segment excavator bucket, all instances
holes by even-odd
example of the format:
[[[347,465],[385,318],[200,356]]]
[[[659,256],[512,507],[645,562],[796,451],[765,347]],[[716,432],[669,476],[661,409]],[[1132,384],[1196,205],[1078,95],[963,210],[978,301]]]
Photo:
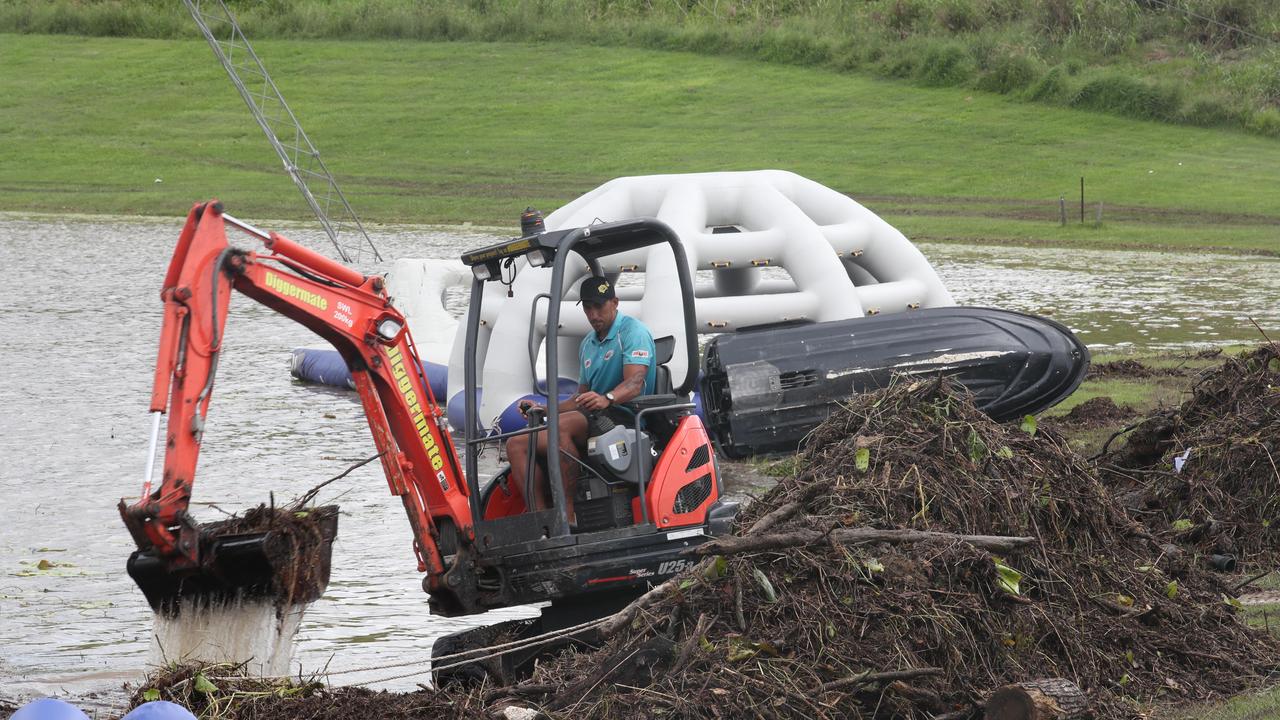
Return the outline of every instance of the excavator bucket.
[[[300,511],[277,510],[259,507],[244,516],[199,526],[199,563],[193,567],[176,567],[172,559],[161,556],[153,550],[136,550],[128,559],[127,570],[142,591],[155,612],[171,616],[178,615],[184,606],[205,606],[267,599],[282,608],[314,601],[322,595],[329,581],[333,540],[336,536],[338,507],[331,505]]]

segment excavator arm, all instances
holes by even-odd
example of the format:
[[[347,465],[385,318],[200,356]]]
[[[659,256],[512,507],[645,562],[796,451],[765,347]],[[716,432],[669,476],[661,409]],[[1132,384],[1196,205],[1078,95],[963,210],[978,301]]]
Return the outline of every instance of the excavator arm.
[[[130,571],[156,610],[175,607],[176,594],[190,588],[235,594],[241,581],[211,582],[210,578],[236,578],[240,575],[215,566],[232,558],[242,565],[244,553],[212,553],[188,511],[228,313],[231,291],[237,291],[305,326],[335,346],[350,367],[392,494],[401,498],[411,524],[419,570],[428,574],[424,585],[429,592],[444,588],[447,565],[442,546],[456,553],[456,543],[470,540],[472,525],[466,485],[439,406],[432,395],[404,318],[391,304],[380,276],[365,276],[273,232],[266,233],[225,214],[219,202],[193,206],[180,236],[161,291],[164,316],[150,408],[153,415],[151,448],[141,499],[120,501],[120,513],[139,549],[130,560]],[[232,248],[225,235],[228,224],[263,242],[266,253]],[[162,472],[158,486],[153,487],[154,461],[162,414],[167,414]]]

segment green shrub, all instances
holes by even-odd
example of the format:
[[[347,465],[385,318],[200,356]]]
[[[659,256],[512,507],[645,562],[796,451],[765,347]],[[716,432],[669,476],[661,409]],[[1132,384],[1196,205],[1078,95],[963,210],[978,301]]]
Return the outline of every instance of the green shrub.
[[[986,15],[990,21],[1002,24],[1020,20],[1031,15],[1031,10],[1028,5],[1035,6],[1035,0],[988,0]]]
[[[82,29],[83,34],[110,37],[124,37],[144,35],[145,14],[138,8],[113,3],[88,7]]]
[[[974,6],[971,0],[944,0],[938,5],[935,15],[937,21],[940,26],[952,33],[959,33],[972,32],[980,28],[982,24],[981,14]]]
[[[1183,16],[1185,32],[1189,38],[1203,45],[1219,49],[1230,49],[1249,44],[1250,40],[1246,34],[1257,34],[1260,12],[1257,6],[1260,0],[1184,0],[1185,6],[1190,12],[1208,18],[1213,22],[1208,22],[1187,16]]]
[[[879,48],[863,48],[857,43],[846,39],[838,42],[831,49],[830,66],[837,70],[844,71],[855,70],[863,66],[865,57],[873,62],[875,61],[868,56]]]
[[[917,44],[894,43],[885,48],[876,67],[878,73],[890,78],[907,79],[916,77],[920,69],[923,55]]]
[[[1039,73],[1039,68],[1033,60],[1023,55],[1003,54],[993,58],[989,64],[988,70],[978,79],[978,87],[987,91],[1006,94],[1023,89],[1035,81]]]
[[[1191,103],[1190,107],[1183,113],[1182,122],[1202,127],[1214,127],[1238,125],[1240,121],[1239,116],[1220,100],[1212,98],[1201,98]]]
[[[1073,32],[1078,28],[1079,20],[1075,0],[1042,0],[1039,4],[1039,16],[1038,21],[1039,29],[1050,37],[1060,38]]]
[[[666,47],[671,41],[672,33],[666,28],[657,23],[642,23],[633,28],[631,35],[632,42],[638,47],[659,48]]]
[[[1280,112],[1273,108],[1270,108],[1251,112],[1244,122],[1246,130],[1254,133],[1270,137],[1280,137]]]
[[[1055,66],[1047,72],[1029,89],[1027,96],[1030,100],[1045,102],[1062,101],[1068,94],[1069,86],[1063,66]]]
[[[1138,32],[1139,10],[1133,2],[1112,0],[1077,0],[1075,7],[1076,22],[1073,32],[1078,43],[1105,56],[1115,55],[1132,48],[1136,41]]]
[[[1139,119],[1166,120],[1178,120],[1182,104],[1181,88],[1150,83],[1122,75],[1105,75],[1086,83],[1072,99],[1070,104],[1075,107],[1111,113]]]
[[[914,31],[917,25],[926,14],[927,6],[923,0],[892,0],[885,21],[889,28],[904,36]]]
[[[966,37],[963,41],[975,63],[977,70],[981,72],[989,70],[993,62],[997,62],[1001,56],[1008,53],[1008,48],[992,33],[976,33]]]
[[[727,53],[734,49],[735,45],[728,32],[721,28],[700,28],[688,31],[684,37],[684,43],[685,49],[694,52],[708,54],[720,54]]]
[[[766,61],[800,65],[810,65],[823,63],[830,59],[830,48],[825,42],[810,35],[793,32],[777,31],[763,34],[760,39],[758,57]]]
[[[926,49],[916,73],[917,79],[926,85],[937,87],[962,85],[974,75],[976,68],[971,56],[963,46],[952,44],[931,45]]]
[[[1227,66],[1222,72],[1226,86],[1258,108],[1280,106],[1280,52],[1272,50],[1253,63],[1243,63]]]

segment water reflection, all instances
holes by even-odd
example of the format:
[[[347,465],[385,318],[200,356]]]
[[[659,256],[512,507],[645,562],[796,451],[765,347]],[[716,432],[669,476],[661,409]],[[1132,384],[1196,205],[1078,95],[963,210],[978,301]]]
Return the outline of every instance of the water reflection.
[[[1265,329],[1280,326],[1280,260],[1222,255],[1121,251],[1088,251],[1064,249],[922,245],[922,250],[932,260],[959,303],[1000,307],[1047,315],[1068,325],[1091,347],[1129,347],[1166,348],[1190,344],[1249,342],[1261,340],[1253,320]]]

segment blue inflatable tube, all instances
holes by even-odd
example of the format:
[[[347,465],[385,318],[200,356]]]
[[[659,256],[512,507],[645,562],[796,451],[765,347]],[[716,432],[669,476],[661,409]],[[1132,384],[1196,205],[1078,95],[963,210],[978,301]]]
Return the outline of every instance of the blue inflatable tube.
[[[337,350],[298,348],[293,351],[291,362],[291,374],[300,380],[350,389],[354,389],[354,384],[345,362]],[[448,367],[441,364],[423,361],[422,368],[435,398],[439,400],[448,397],[447,390]]]
[[[43,698],[32,701],[20,708],[12,715],[11,720],[89,720],[87,715],[67,702],[53,698]]]
[[[298,348],[293,351],[291,362],[291,375],[303,381],[350,389],[354,389],[354,383],[344,360],[336,350]],[[446,410],[452,429],[461,433],[465,428],[465,393],[459,391],[450,396],[447,391],[448,366],[424,361],[422,367],[436,401],[448,397]],[[497,419],[496,425],[498,432],[509,432],[525,427],[528,422],[518,410],[519,401],[527,400],[546,405],[545,383],[540,388],[543,392],[523,395],[507,406]],[[561,400],[566,399],[578,390],[578,381],[568,378],[559,378],[558,395]],[[696,405],[695,412],[700,416],[704,415],[700,395],[695,392],[692,398]],[[487,427],[494,418],[483,418],[481,423]],[[477,406],[483,392],[481,388],[477,393]]]
[[[151,701],[139,706],[124,716],[121,720],[196,720],[195,716],[182,706],[166,701]]]
[[[65,701],[52,698],[43,698],[31,702],[18,709],[10,720],[90,720],[86,714]],[[196,720],[195,716],[189,711],[181,706],[167,701],[151,701],[143,704],[128,713],[120,720]]]
[[[527,426],[527,420],[518,410],[520,401],[528,400],[545,405],[548,397],[543,393],[531,393],[521,397],[507,406],[497,419],[495,429],[499,434],[514,431]],[[455,432],[465,431],[465,392],[458,392],[449,398],[446,410],[450,425]],[[578,390],[578,381],[567,378],[559,378],[559,397],[562,401],[572,396]],[[704,416],[700,394],[694,391],[691,398],[695,405],[694,412],[700,417]],[[477,406],[478,406],[484,390],[480,388],[477,392]],[[489,419],[482,419],[482,425],[489,427]],[[545,390],[545,385],[541,389]]]
[[[541,388],[545,392],[527,394],[510,403],[496,420],[496,428],[498,432],[510,432],[527,426],[527,419],[518,411],[520,401],[529,400],[544,406],[547,402],[544,382]],[[450,424],[454,431],[461,432],[465,431],[465,392],[459,391],[449,398],[446,411]],[[577,380],[561,377],[558,384],[558,395],[561,400],[569,398],[577,391],[579,384]],[[483,393],[483,389],[477,389],[476,394],[477,408]],[[490,427],[491,418],[481,420],[482,426]]]

